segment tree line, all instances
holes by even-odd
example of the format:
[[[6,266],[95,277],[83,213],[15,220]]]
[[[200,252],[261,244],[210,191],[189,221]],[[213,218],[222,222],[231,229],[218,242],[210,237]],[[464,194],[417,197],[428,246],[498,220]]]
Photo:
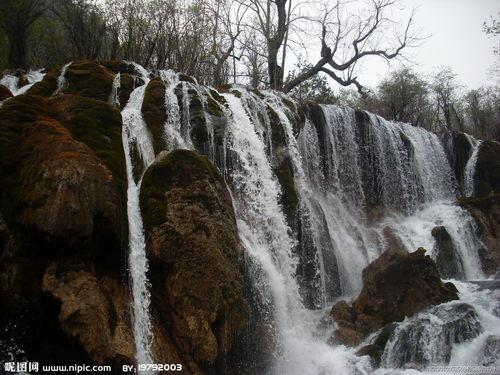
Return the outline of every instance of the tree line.
[[[174,69],[196,77],[199,81],[216,86],[235,82],[289,92],[299,85],[321,73],[343,86],[354,86],[362,93],[363,86],[356,76],[358,64],[367,58],[375,56],[387,60],[399,58],[404,50],[419,40],[413,26],[413,15],[400,24],[391,19],[397,0],[371,0],[361,3],[353,13],[352,0],[104,0],[1,0],[0,8],[0,68],[52,67],[71,60],[86,59],[119,59],[132,60],[152,69]],[[288,74],[290,62],[303,50],[310,51],[312,63],[292,75]]]
[[[414,24],[414,11],[403,17],[396,0],[63,0],[0,0],[0,68],[51,68],[79,59],[131,60],[151,69],[171,69],[196,77],[199,82],[217,87],[230,83],[241,83],[257,88],[270,88],[288,93],[297,98],[349,105],[369,110],[392,120],[408,122],[433,130],[466,130],[481,137],[498,137],[499,89],[486,88],[462,93],[452,71],[443,68],[433,77],[424,79],[410,69],[401,69],[393,73],[375,89],[369,89],[357,78],[360,67],[365,60],[376,57],[388,61],[405,59],[404,53],[409,48],[418,46],[422,39]],[[499,36],[499,22],[493,19],[483,27],[489,36]],[[355,90],[341,90],[339,94],[333,91],[331,83]]]

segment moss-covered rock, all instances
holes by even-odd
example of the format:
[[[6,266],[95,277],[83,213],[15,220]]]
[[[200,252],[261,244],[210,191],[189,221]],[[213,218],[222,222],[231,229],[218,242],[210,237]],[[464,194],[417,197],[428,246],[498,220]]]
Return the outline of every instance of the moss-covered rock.
[[[299,199],[294,180],[294,173],[292,160],[288,150],[286,134],[278,114],[268,105],[267,111],[270,122],[271,128],[272,158],[272,166],[281,187],[282,193],[280,198],[280,202],[283,208],[289,225],[296,228],[296,217]]]
[[[58,79],[62,66],[61,68],[49,70],[44,76],[42,80],[34,84],[26,93],[28,95],[47,97],[51,97],[56,90],[57,90],[58,86]]]
[[[177,150],[169,153],[163,152],[145,173],[141,188],[140,199],[151,269],[149,274],[152,286],[152,308],[156,310],[163,327],[170,327],[164,333],[176,344],[176,353],[191,373],[197,373],[203,368],[209,368],[216,373],[222,371],[217,366],[236,340],[247,320],[248,310],[243,294],[239,266],[240,248],[235,219],[230,196],[221,174],[205,157],[187,150]]]
[[[128,102],[130,95],[135,88],[136,86],[136,82],[135,78],[131,75],[126,73],[122,73],[121,72],[120,77],[119,100],[120,104],[120,108],[123,109],[126,105]]]
[[[146,87],[144,99],[142,105],[142,111],[144,119],[153,137],[153,145],[155,153],[157,154],[165,149],[165,126],[167,119],[165,103],[165,92],[166,88],[164,83],[158,77],[150,81]]]
[[[486,196],[493,192],[500,192],[500,143],[493,141],[483,141],[479,147],[477,159],[475,175],[474,174],[475,194],[478,196]]]
[[[14,339],[33,360],[49,360],[61,363],[105,363],[120,364],[133,362],[132,328],[127,309],[129,293],[127,284],[122,281],[126,239],[126,185],[121,136],[121,114],[104,102],[78,96],[60,95],[50,98],[40,96],[22,95],[5,102],[0,109],[0,209],[10,232],[0,252],[0,302],[3,308],[0,314],[0,328],[5,339]],[[9,326],[15,320],[20,329],[10,330]]]
[[[2,101],[13,96],[13,95],[9,89],[3,85],[0,84],[0,101]]]
[[[66,84],[63,90],[64,93],[90,98],[107,102],[111,93],[114,75],[111,71],[98,63],[94,61],[79,61],[71,64],[67,69],[65,75]]]

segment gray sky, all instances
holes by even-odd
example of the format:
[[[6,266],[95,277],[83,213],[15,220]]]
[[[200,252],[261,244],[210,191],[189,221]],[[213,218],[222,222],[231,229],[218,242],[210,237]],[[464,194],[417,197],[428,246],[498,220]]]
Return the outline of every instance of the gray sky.
[[[457,75],[460,82],[470,88],[476,88],[481,86],[494,84],[492,77],[488,72],[493,65],[500,57],[493,54],[493,47],[499,43],[499,39],[488,38],[482,30],[483,22],[490,19],[491,15],[496,16],[500,10],[500,0],[401,0],[405,5],[407,14],[413,8],[418,7],[415,19],[415,25],[422,30],[423,35],[430,35],[420,47],[409,50],[407,54],[415,64],[414,69],[425,74],[430,74],[440,65],[450,66]],[[374,86],[387,75],[388,69],[387,64],[378,61],[369,61],[359,75],[360,79],[369,85]]]

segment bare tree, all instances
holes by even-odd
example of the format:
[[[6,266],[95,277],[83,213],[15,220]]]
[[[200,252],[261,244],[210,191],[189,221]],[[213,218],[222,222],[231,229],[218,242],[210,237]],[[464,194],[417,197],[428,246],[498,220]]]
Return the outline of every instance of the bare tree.
[[[8,41],[8,65],[11,67],[18,67],[23,68],[27,67],[26,59],[27,45],[28,38],[31,26],[43,15],[46,9],[46,0],[0,0],[0,27],[6,34]]]
[[[356,76],[358,64],[372,55],[383,59],[387,62],[401,56],[401,52],[406,48],[415,45],[419,38],[413,30],[413,23],[414,11],[410,16],[403,29],[399,32],[394,31],[394,23],[387,15],[395,4],[397,0],[372,0],[370,7],[365,11],[355,15],[345,16],[345,8],[349,1],[337,0],[334,5],[324,11],[322,18],[318,20],[321,30],[321,42],[320,59],[313,65],[293,78],[284,85],[283,91],[287,92],[306,80],[321,72],[326,74],[342,86],[354,85],[360,93],[364,95],[363,87]],[[396,34],[392,42],[386,41],[385,45],[381,45],[380,40],[381,34],[388,35],[391,30]]]

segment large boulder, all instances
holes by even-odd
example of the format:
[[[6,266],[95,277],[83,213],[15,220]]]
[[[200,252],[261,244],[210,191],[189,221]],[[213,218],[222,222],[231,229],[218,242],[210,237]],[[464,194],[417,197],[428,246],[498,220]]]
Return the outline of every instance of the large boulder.
[[[187,150],[178,150],[170,153],[162,152],[145,173],[141,187],[140,200],[144,223],[150,268],[149,274],[152,287],[152,307],[163,327],[170,327],[163,332],[175,345],[176,353],[164,353],[166,361],[177,355],[191,373],[199,373],[208,368],[216,368],[223,363],[223,359],[230,350],[248,319],[248,309],[243,294],[240,270],[240,246],[232,204],[229,192],[219,171],[203,156]]]
[[[333,306],[331,314],[338,327],[332,338],[333,342],[354,346],[358,345],[362,340],[370,334],[393,322],[401,321],[428,307],[453,300],[458,299],[457,291],[452,283],[442,283],[435,263],[429,256],[425,255],[425,249],[421,248],[412,253],[408,253],[400,251],[387,251],[366,267],[363,271],[363,287],[360,294],[351,305],[344,301],[340,302]]]
[[[121,136],[121,114],[105,102],[73,95],[60,95],[50,98],[40,96],[22,95],[9,100],[0,109],[0,210],[4,219],[0,223],[0,302],[2,306],[0,325],[5,340],[12,340],[30,359],[58,363],[133,363],[135,350],[132,338],[132,329],[128,311],[130,293],[123,277],[126,252],[122,249],[127,243],[126,220],[126,188],[125,167]]]
[[[155,78],[149,82],[146,88],[141,110],[143,114],[144,119],[153,138],[153,144],[155,153],[157,154],[165,149],[166,144],[165,137],[165,127],[167,119],[165,100],[165,85],[160,78]]]

